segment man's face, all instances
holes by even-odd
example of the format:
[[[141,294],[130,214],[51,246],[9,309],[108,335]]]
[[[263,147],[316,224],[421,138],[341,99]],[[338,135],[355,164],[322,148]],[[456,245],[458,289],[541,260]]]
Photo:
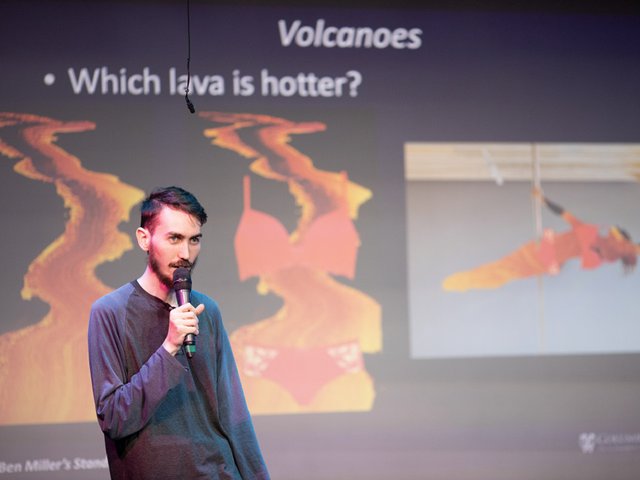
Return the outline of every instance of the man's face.
[[[148,261],[151,269],[162,283],[170,289],[173,285],[173,273],[176,268],[183,267],[193,269],[200,251],[201,241],[201,226],[196,218],[182,211],[173,209],[169,207],[163,207],[155,222],[153,229],[150,233],[150,239],[148,251],[149,255]]]

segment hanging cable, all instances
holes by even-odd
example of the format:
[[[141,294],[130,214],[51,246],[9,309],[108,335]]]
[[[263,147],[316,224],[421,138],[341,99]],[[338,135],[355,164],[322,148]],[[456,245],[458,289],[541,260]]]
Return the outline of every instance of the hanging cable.
[[[190,92],[189,88],[190,86],[190,65],[191,43],[191,39],[190,16],[190,0],[187,0],[187,36],[188,44],[187,67],[187,84],[185,90],[185,98],[187,106],[189,110],[192,114],[195,113],[195,108],[193,104],[190,100],[188,96]]]

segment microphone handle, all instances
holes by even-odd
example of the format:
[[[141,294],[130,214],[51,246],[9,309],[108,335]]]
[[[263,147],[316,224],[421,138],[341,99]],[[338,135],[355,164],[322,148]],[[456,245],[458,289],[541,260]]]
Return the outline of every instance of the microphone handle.
[[[196,352],[196,348],[195,335],[190,333],[185,336],[183,346],[184,344],[186,354],[188,358],[192,358],[194,353]],[[181,289],[176,291],[176,299],[179,307],[190,302],[190,289]]]

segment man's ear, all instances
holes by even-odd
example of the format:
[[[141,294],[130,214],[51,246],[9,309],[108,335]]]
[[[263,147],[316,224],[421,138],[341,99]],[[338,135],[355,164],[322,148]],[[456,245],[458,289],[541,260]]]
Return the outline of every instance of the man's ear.
[[[136,236],[138,244],[143,251],[148,252],[150,243],[151,235],[150,231],[146,228],[138,227],[136,231]]]

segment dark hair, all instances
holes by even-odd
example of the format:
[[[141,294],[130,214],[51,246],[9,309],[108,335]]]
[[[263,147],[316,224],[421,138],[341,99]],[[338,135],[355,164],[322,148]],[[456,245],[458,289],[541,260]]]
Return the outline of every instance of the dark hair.
[[[154,189],[142,203],[141,208],[141,218],[140,227],[153,230],[156,218],[164,206],[179,210],[194,216],[198,219],[201,225],[205,224],[207,220],[207,215],[204,209],[193,194],[179,187],[173,186]]]

